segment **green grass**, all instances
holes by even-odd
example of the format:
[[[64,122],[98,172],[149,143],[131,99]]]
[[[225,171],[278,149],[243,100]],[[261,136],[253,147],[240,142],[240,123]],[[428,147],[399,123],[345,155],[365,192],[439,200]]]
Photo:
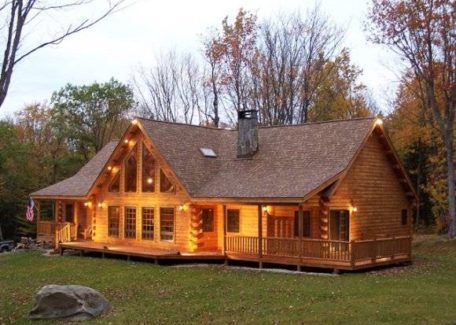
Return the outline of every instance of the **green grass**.
[[[109,324],[200,323],[287,324],[291,323],[324,324],[455,324],[456,317],[456,241],[448,241],[436,236],[419,237],[415,244],[413,266],[387,269],[366,273],[346,273],[336,277],[330,277],[231,270],[218,266],[202,268],[179,268],[119,260],[66,256],[45,257],[35,253],[9,253],[0,255],[0,324],[19,323],[28,324],[27,315],[34,302],[34,293],[42,286],[48,284],[77,284],[90,286],[102,292],[113,305],[113,310],[108,314],[92,322]],[[46,324],[46,322],[33,322],[33,324]]]

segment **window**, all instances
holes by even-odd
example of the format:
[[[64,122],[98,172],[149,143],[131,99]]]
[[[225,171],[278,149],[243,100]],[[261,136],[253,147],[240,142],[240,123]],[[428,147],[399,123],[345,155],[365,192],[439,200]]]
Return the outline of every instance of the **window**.
[[[310,211],[304,210],[303,213],[302,227],[302,231],[303,237],[310,237],[311,233],[311,218]],[[299,237],[299,211],[295,211],[294,222],[294,235],[295,237]]]
[[[143,156],[142,175],[142,191],[145,192],[154,192],[155,182],[155,161],[151,153],[145,145],[143,143],[143,151],[142,158]]]
[[[53,221],[55,220],[54,215],[54,202],[52,201],[41,201],[40,204],[40,212],[39,210],[40,216],[40,220],[43,221]]]
[[[168,178],[165,174],[161,168],[160,171],[160,192],[162,192],[171,193],[175,191],[175,189],[174,185],[170,182]]]
[[[240,228],[239,226],[240,224],[240,213],[238,209],[234,210],[235,209],[228,209],[227,212],[227,232],[233,232],[238,233]]]
[[[136,153],[137,149],[136,144],[135,146],[130,154],[127,158],[125,162],[125,192],[136,192],[137,184],[137,164]]]
[[[173,241],[174,239],[174,208],[160,208],[160,239],[166,241]]]
[[[124,237],[127,239],[135,239],[136,237],[136,208],[134,207],[125,207],[125,224],[124,229],[125,227],[125,232]]]
[[[213,209],[202,209],[202,228],[203,232],[213,232],[214,230],[214,220]]]
[[[154,208],[150,208],[144,207],[142,209],[142,239],[145,240],[153,240],[154,238]]]
[[[408,214],[407,209],[402,209],[401,214],[401,225],[407,225],[408,221]]]
[[[108,236],[111,237],[118,237],[119,235],[119,220],[120,208],[117,206],[109,206],[108,209]]]
[[[65,222],[72,223],[73,223],[74,217],[74,205],[72,204],[65,204]]]
[[[209,148],[200,148],[200,152],[204,155],[203,156],[211,158],[216,158],[217,156],[213,149]]]
[[[109,186],[108,191],[111,192],[119,192],[120,186],[120,173],[117,173],[112,180]]]
[[[349,210],[330,210],[330,239],[334,240],[349,241]]]

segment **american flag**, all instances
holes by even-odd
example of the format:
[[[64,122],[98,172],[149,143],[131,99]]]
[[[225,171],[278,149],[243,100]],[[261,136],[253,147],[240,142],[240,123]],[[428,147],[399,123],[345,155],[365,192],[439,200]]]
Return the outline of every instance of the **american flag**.
[[[30,197],[29,197],[27,205],[26,218],[28,221],[32,222],[34,218],[34,202],[32,198]]]

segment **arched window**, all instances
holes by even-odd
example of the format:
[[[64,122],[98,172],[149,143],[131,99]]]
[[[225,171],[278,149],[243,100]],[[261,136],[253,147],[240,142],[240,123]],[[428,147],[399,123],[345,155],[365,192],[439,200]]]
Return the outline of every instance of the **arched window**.
[[[136,157],[137,147],[135,144],[135,146],[125,161],[125,192],[136,192],[137,186],[137,161]]]
[[[143,161],[142,170],[142,191],[145,192],[154,192],[155,186],[155,161],[152,155],[152,154],[144,144],[143,143],[143,148],[142,157]]]

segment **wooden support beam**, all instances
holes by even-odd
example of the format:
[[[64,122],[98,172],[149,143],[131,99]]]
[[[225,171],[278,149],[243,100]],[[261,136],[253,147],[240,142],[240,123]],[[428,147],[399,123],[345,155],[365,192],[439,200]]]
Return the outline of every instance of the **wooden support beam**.
[[[262,218],[263,213],[262,209],[262,205],[258,204],[258,252],[259,264],[259,268],[262,268],[262,259],[263,253],[262,249],[263,239]]]
[[[303,218],[304,214],[303,212],[303,208],[302,204],[299,204],[298,209],[298,229],[299,243],[298,241],[299,246],[298,251],[299,256],[299,260],[301,263],[302,254],[302,250],[303,232]]]
[[[227,230],[226,224],[227,220],[227,210],[226,205],[223,205],[223,218],[222,222],[223,230],[223,254],[226,254],[226,246],[227,242],[226,238]]]

